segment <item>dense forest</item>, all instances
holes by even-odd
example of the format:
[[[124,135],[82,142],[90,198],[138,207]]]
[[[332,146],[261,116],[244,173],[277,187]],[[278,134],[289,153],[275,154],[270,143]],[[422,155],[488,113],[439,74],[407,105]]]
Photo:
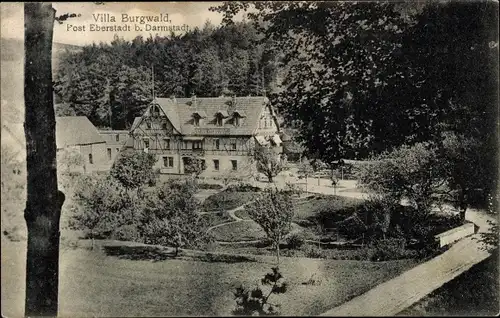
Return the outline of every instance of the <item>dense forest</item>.
[[[320,158],[328,162],[342,158],[360,159],[408,144],[431,140],[440,142],[447,131],[481,141],[482,153],[493,153],[497,145],[497,111],[498,93],[498,4],[488,1],[465,3],[425,1],[420,3],[406,2],[228,2],[211,9],[224,15],[221,26],[214,26],[209,23],[186,34],[144,38],[138,37],[131,41],[116,38],[111,43],[87,45],[79,52],[62,55],[55,74],[56,110],[58,115],[85,115],[97,126],[126,130],[152,98],[152,69],[154,69],[154,95],[163,97],[218,96],[222,94],[235,94],[239,96],[266,94],[287,124],[297,130],[296,139],[307,146],[307,156]],[[255,9],[244,22],[233,21],[234,14],[251,8]]]
[[[81,52],[69,52],[61,57],[55,76],[56,108],[58,115],[86,115],[96,126],[117,129],[128,129],[135,117],[141,115],[146,105],[152,98],[152,75],[154,70],[154,88],[156,97],[188,97],[195,95],[202,97],[209,97],[234,94],[238,96],[261,95],[275,91],[277,78],[277,55],[257,31],[252,23],[242,22],[223,27],[215,27],[207,21],[202,29],[197,28],[182,35],[172,34],[166,37],[138,37],[129,42],[117,37],[110,43],[103,43],[84,46]]]

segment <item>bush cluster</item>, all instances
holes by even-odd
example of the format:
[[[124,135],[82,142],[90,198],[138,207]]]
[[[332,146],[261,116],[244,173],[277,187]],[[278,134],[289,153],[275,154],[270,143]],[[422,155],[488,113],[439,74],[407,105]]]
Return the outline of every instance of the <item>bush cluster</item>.
[[[202,183],[198,183],[198,187],[199,189],[208,190],[218,190],[222,189],[222,185],[218,184]]]
[[[204,248],[212,241],[206,232],[209,220],[198,213],[199,204],[194,196],[197,190],[196,184],[192,181],[170,181],[144,192],[129,190],[122,186],[120,182],[110,176],[84,175],[77,181],[78,186],[74,190],[74,204],[70,221],[70,228],[87,232],[86,238],[127,240],[175,247],[177,252],[179,248],[187,247],[194,248]]]
[[[248,183],[242,182],[237,182],[239,183],[229,185],[226,190],[226,191],[231,192],[260,192],[261,190],[260,188],[252,185]]]

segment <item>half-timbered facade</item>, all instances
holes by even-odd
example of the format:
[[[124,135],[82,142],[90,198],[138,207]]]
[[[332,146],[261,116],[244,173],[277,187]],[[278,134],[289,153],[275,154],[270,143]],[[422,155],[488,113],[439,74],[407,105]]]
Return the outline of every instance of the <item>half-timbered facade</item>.
[[[207,168],[202,175],[216,175],[231,170],[236,172],[251,164],[251,152],[255,147],[262,146],[275,147],[280,154],[281,141],[278,134],[279,129],[274,111],[266,97],[233,97],[199,98],[155,98],[142,116],[135,119],[130,132],[133,139],[133,149],[155,154],[157,158],[156,168],[159,168],[161,173],[178,174],[184,174],[184,164],[187,158],[194,157],[204,160]]]

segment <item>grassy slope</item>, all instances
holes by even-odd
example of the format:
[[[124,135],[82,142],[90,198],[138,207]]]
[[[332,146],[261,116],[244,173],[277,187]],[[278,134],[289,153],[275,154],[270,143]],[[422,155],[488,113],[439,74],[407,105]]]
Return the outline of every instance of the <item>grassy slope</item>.
[[[306,200],[301,200],[297,203],[296,208],[295,219],[300,220],[307,219],[315,216],[319,212],[324,209],[340,210],[346,207],[354,206],[360,204],[362,200],[351,198],[336,196],[319,195],[315,195],[314,197],[309,198]]]
[[[114,256],[107,256],[100,253],[79,249],[62,251],[60,263],[60,313],[64,316],[102,316],[229,315],[234,306],[233,289],[241,283],[252,286],[271,268],[273,258],[264,258],[258,262],[241,262],[231,263],[192,261],[172,259],[162,261],[121,259]],[[289,279],[290,290],[277,301],[283,304],[283,313],[290,315],[312,315],[319,314],[357,295],[413,266],[411,262],[405,261],[378,263],[347,261],[334,261],[292,258],[285,258],[281,267],[284,275]],[[24,294],[25,242],[13,243],[2,239],[2,314],[8,316],[20,316]],[[320,286],[302,285],[314,272],[324,281]]]
[[[462,274],[453,280],[447,283],[411,307],[399,314],[401,315],[422,316],[457,315],[493,315],[498,314],[500,297],[499,296],[499,265],[498,252],[487,259],[474,266],[468,271]]]
[[[220,210],[228,210],[236,208],[256,198],[260,194],[257,192],[239,192],[221,191],[223,192],[216,193],[206,198],[203,204],[203,208],[205,211]]]
[[[246,221],[242,222],[231,223],[215,228],[212,232],[217,240],[222,241],[226,241],[231,242],[235,241],[256,240],[267,237],[262,228],[256,223],[253,221]]]

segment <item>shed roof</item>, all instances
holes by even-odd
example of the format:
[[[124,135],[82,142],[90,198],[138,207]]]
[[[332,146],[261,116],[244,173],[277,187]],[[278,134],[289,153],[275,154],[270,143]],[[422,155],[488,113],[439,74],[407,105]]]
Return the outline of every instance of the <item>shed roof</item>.
[[[94,144],[101,143],[105,143],[105,142],[94,125],[90,122],[88,118],[84,116],[65,116],[63,117],[56,117],[56,143],[58,149],[69,146]]]

